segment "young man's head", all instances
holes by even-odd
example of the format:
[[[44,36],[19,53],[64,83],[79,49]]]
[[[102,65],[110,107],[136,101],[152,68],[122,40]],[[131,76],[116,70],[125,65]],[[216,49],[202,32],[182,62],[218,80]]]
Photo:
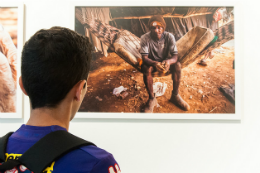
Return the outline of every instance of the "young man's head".
[[[25,93],[29,96],[32,108],[33,109],[46,107],[47,108],[56,108],[73,87],[77,85],[85,89],[90,66],[91,56],[91,45],[88,38],[78,34],[70,29],[59,27],[51,27],[53,28],[38,30],[25,44],[22,53],[21,79],[20,84],[22,83]]]
[[[165,21],[163,17],[159,15],[156,15],[150,18],[148,23],[152,36],[154,39],[158,39],[158,41],[161,37],[166,27],[166,25]]]

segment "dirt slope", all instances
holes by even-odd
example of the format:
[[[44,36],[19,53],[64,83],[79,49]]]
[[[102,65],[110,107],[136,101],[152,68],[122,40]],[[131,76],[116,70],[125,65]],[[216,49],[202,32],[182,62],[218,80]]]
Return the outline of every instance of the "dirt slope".
[[[234,47],[226,47],[222,46],[224,53],[216,52],[213,59],[207,59],[208,66],[200,66],[195,62],[182,70],[182,77],[179,92],[183,98],[190,104],[191,108],[188,112],[184,111],[168,101],[171,97],[172,83],[171,76],[163,77],[154,77],[154,82],[166,82],[168,86],[164,95],[157,98],[160,107],[156,107],[154,110],[155,113],[235,113],[235,107],[219,90],[220,85],[235,84],[235,70],[233,69],[234,51]],[[88,81],[88,90],[86,95],[80,108],[80,112],[135,112],[139,113],[143,111],[143,107],[148,99],[148,95],[143,82],[143,75],[130,65],[123,60],[115,53],[109,53],[108,57],[103,56],[102,54],[96,53],[92,63],[91,72]],[[120,86],[124,86],[129,94],[124,100],[118,98],[112,94],[113,89]]]

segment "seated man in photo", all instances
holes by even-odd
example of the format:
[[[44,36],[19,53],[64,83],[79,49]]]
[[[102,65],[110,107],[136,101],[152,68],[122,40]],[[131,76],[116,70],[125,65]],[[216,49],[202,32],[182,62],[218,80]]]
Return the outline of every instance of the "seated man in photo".
[[[181,73],[181,65],[178,61],[178,55],[175,38],[171,33],[165,31],[166,24],[162,16],[158,15],[151,17],[148,23],[151,31],[141,36],[141,45],[140,52],[142,56],[143,63],[141,67],[143,74],[143,79],[147,90],[149,95],[149,99],[147,104],[145,108],[145,112],[149,113],[153,112],[153,108],[157,105],[157,101],[153,92],[153,81],[152,72],[157,71],[162,72],[160,73],[165,73],[169,71],[172,75],[173,85],[172,95],[170,101],[178,106],[182,109],[186,111],[190,109],[190,107],[181,97],[178,93],[180,83]]]
[[[31,108],[30,117],[26,125],[24,124],[8,138],[6,150],[6,160],[14,160],[23,155],[26,151],[31,149],[34,144],[48,135],[54,132],[61,131],[68,131],[70,122],[74,117],[80,106],[87,90],[87,81],[90,67],[91,57],[91,50],[92,46],[87,37],[80,35],[69,29],[61,27],[51,27],[53,28],[38,30],[25,44],[22,53],[21,77],[19,79],[19,83],[23,93],[29,97]],[[77,173],[120,173],[120,169],[112,154],[109,153],[104,150],[93,145],[81,146],[71,150],[52,162],[43,172],[53,173],[62,173],[66,172]],[[17,167],[13,169],[21,169],[21,167]],[[26,168],[22,167],[23,172]],[[41,157],[49,157],[44,155]]]

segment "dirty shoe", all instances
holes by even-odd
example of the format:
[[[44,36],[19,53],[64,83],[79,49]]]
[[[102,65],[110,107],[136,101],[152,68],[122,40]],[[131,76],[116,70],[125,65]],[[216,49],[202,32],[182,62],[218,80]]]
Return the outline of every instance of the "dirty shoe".
[[[157,105],[157,101],[155,97],[153,99],[149,99],[145,108],[144,112],[147,113],[153,113],[153,109],[155,105],[156,106]]]
[[[188,111],[190,108],[189,104],[183,100],[179,94],[177,95],[172,94],[172,96],[170,100],[171,102],[175,104],[181,108],[186,111]]]

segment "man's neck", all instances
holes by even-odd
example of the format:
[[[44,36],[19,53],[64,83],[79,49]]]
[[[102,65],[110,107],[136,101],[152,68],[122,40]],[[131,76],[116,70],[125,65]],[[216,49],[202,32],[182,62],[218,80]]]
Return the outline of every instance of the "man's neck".
[[[153,32],[150,32],[151,38],[155,41],[160,41],[163,36],[164,38],[164,32],[162,33],[160,38],[159,38],[155,35],[151,33]]]
[[[70,117],[70,112],[71,112],[69,107],[63,109],[59,107],[57,108],[49,108],[43,107],[45,108],[40,108],[32,109],[31,112],[30,117],[26,125],[39,126],[48,126],[57,125],[66,128],[68,131],[69,127]]]

